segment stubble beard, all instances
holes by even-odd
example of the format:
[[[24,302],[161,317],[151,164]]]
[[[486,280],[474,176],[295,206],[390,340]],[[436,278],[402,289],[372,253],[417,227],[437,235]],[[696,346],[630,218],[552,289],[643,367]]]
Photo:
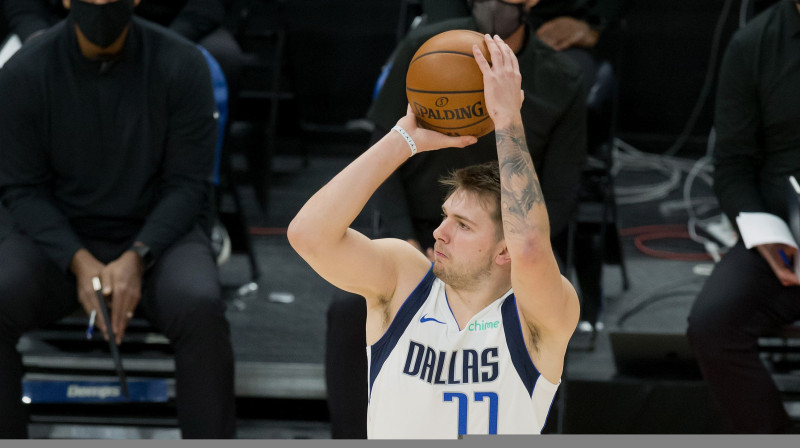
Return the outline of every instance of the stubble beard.
[[[433,271],[434,275],[440,279],[446,284],[455,289],[470,289],[479,284],[486,278],[490,276],[492,260],[482,266],[470,271],[463,269],[445,268],[438,260],[434,262]]]

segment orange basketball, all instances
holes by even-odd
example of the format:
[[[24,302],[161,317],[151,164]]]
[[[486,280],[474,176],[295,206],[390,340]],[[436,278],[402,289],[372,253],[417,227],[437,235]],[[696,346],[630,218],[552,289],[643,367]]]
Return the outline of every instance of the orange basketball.
[[[450,135],[469,135],[480,137],[492,131],[495,127],[485,107],[482,74],[474,58],[472,51],[473,44],[477,44],[488,61],[491,59],[482,34],[468,30],[451,30],[433,36],[420,47],[412,59],[406,76],[406,88],[408,101],[418,119],[420,126]]]

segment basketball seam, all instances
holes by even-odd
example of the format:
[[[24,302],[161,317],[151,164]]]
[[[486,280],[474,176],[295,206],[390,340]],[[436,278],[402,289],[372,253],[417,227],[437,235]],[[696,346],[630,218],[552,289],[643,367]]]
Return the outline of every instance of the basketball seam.
[[[407,91],[418,93],[441,94],[457,94],[478,93],[482,93],[483,89],[478,90],[460,91],[438,91],[422,90],[406,87]]]
[[[452,127],[438,126],[433,124],[426,120],[419,118],[421,122],[422,121],[427,125],[434,128],[450,130],[454,130],[466,128],[474,126],[490,118],[488,115],[480,120],[475,122],[471,122],[471,123],[464,126],[456,127]]]
[[[437,50],[439,51],[434,51],[426,53],[423,54],[415,58],[411,61],[410,65],[412,64],[419,59],[420,59],[425,56],[435,54],[455,54],[464,56],[469,57],[474,59],[474,56],[472,54],[455,51],[447,50]]]

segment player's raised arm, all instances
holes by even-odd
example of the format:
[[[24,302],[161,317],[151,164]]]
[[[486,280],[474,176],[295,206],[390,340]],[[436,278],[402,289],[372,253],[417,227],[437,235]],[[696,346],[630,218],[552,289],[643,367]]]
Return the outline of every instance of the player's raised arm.
[[[463,147],[477,141],[474,137],[450,137],[440,133],[417,127],[415,116],[409,107],[406,115],[398,121],[399,130],[394,129],[349,165],[307,201],[289,226],[288,237],[292,246],[318,274],[339,288],[364,296],[369,300],[381,300],[391,298],[398,279],[398,264],[403,260],[420,265],[424,273],[429,263],[421,253],[406,243],[396,240],[371,240],[349,227],[382,182],[407,159],[412,155],[412,148],[419,152],[448,147]],[[417,271],[407,275],[420,275]]]
[[[521,91],[521,77],[516,57],[511,49],[499,38],[491,39],[487,35],[486,40],[493,63],[491,67],[476,48],[474,55],[484,75],[484,89],[488,111],[495,124],[501,183],[501,210],[505,240],[511,259],[512,284],[522,315],[532,328],[532,332],[556,344],[565,346],[577,323],[579,311],[577,297],[573,287],[560,274],[551,246],[547,211],[539,182],[528,150],[520,113],[523,97]]]

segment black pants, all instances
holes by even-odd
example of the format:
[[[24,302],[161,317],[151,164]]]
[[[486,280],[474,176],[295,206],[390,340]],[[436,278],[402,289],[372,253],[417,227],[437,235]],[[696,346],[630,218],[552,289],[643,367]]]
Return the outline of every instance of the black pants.
[[[168,249],[143,279],[142,299],[135,311],[137,316],[145,316],[170,340],[175,352],[176,376],[176,399],[179,425],[184,438],[229,438],[235,435],[234,363],[228,323],[225,316],[217,270],[207,236],[197,227]],[[72,312],[81,305],[77,302],[75,277],[61,271],[30,238],[15,232],[0,243],[0,438],[27,438],[27,416],[21,400],[23,368],[20,355],[15,347],[22,334],[32,329],[46,325]],[[129,246],[130,242],[85,241],[86,248],[102,262],[107,263],[117,258]]]
[[[800,287],[782,287],[767,263],[755,249],[748,251],[740,241],[722,259],[706,282],[691,310],[689,320],[688,335],[692,348],[699,360],[704,377],[731,430],[738,433],[778,433],[786,431],[790,423],[777,389],[768,371],[760,359],[757,344],[758,337],[785,324],[800,318]]]

